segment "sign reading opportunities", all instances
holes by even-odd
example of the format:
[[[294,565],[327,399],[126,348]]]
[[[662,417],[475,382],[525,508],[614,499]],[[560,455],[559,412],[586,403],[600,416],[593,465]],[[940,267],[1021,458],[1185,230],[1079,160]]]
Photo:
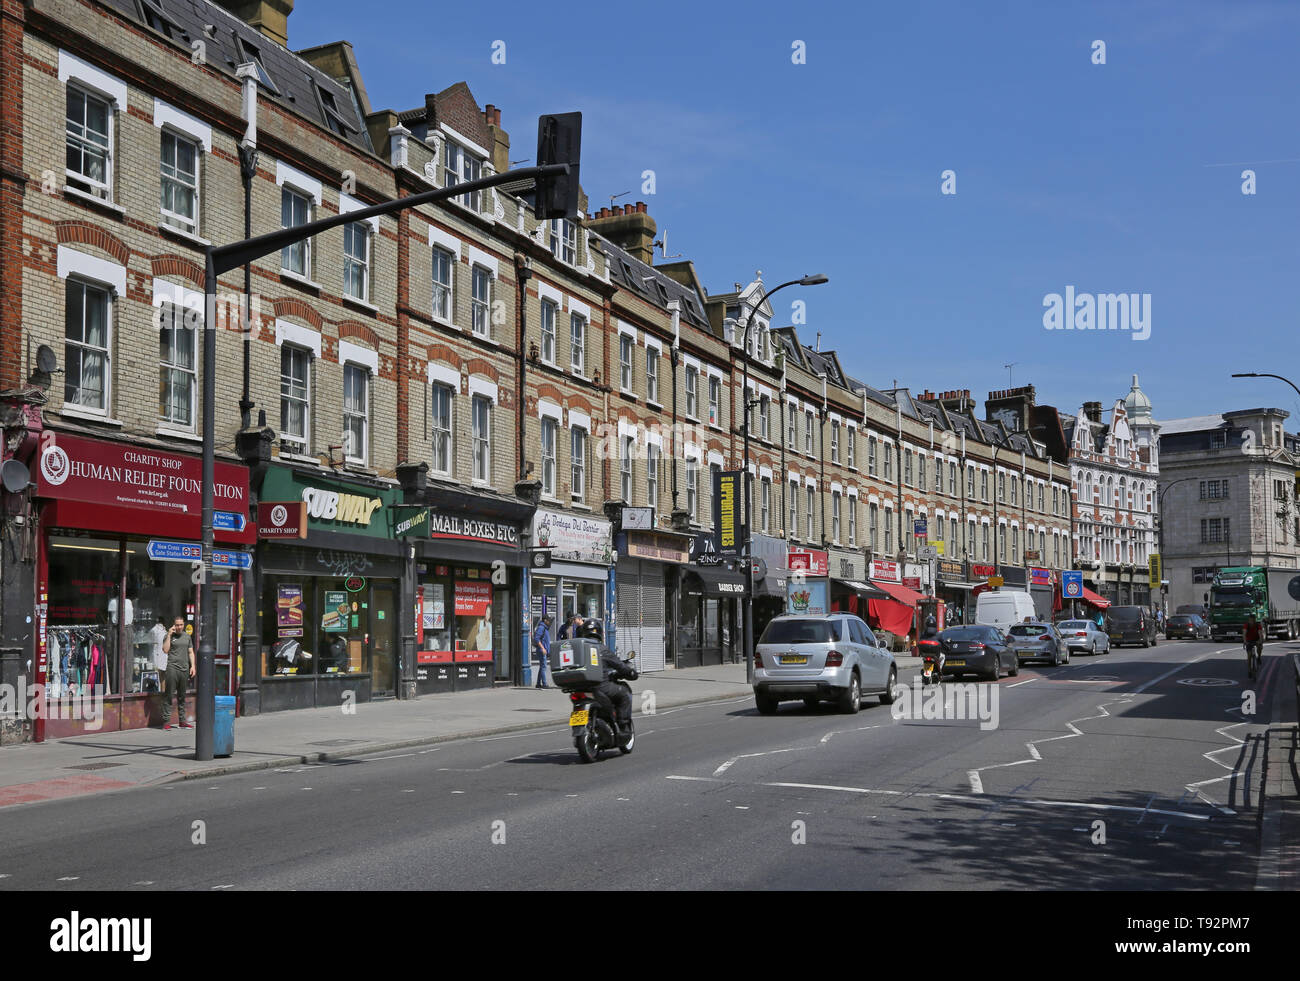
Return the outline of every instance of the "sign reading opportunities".
[[[714,473],[713,486],[713,517],[718,543],[718,553],[724,556],[735,556],[740,554],[737,514],[741,471],[718,471]]]

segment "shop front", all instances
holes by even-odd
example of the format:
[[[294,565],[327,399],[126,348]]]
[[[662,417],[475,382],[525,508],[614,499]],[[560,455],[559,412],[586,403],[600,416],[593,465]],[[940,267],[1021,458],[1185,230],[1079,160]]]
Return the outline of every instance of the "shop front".
[[[202,466],[200,457],[106,440],[56,433],[44,444],[37,467],[35,497],[39,510],[34,611],[37,636],[35,680],[40,699],[33,737],[38,741],[90,732],[140,728],[160,723],[166,656],[161,649],[169,626],[180,616],[197,649],[200,619]],[[239,663],[236,653],[241,599],[238,570],[251,560],[246,548],[255,538],[248,516],[249,489],[247,468],[223,461],[216,464],[214,490],[216,521],[212,576],[215,620],[216,694],[237,694]]]
[[[787,600],[788,550],[786,540],[758,533],[751,538],[751,549],[755,561],[753,607],[753,621],[755,642],[760,637],[770,620],[785,613]]]
[[[610,635],[612,583],[612,523],[606,519],[540,508],[532,518],[531,539],[534,548],[548,551],[550,567],[532,570],[530,576],[530,630],[534,630],[544,614],[552,617],[552,637],[557,636],[563,625],[576,615],[598,624],[602,640]]]
[[[621,656],[636,650],[641,672],[664,670],[668,664],[666,637],[670,624],[674,625],[676,657],[695,657],[689,652],[712,646],[727,650],[738,643],[734,620],[724,623],[718,602],[707,602],[701,593],[683,593],[680,571],[691,560],[692,536],[663,531],[625,530],[617,534],[615,544],[617,559],[615,567],[616,649]]]
[[[959,625],[974,621],[972,590],[976,584],[966,578],[964,564],[960,561],[940,559],[937,563],[936,595],[943,601],[946,607],[945,623],[949,625]]]
[[[716,665],[738,661],[741,655],[743,604],[746,591],[746,576],[735,561],[712,564],[706,560],[703,564],[683,566],[680,571],[678,606],[681,613],[678,630],[680,640],[675,661],[677,668]]]
[[[887,594],[867,583],[867,564],[865,555],[862,551],[833,548],[828,550],[828,566],[830,577],[831,606],[833,610],[850,612],[866,620],[868,602],[872,599],[888,598]]]
[[[338,479],[313,471],[273,464],[267,471],[261,488],[258,521],[262,629],[261,710],[265,712],[363,702],[397,695],[399,678],[399,639],[403,569],[403,543],[395,538],[398,491],[391,484]]]
[[[522,631],[515,626],[524,620],[523,598],[527,556],[522,543],[535,511],[534,506],[518,500],[429,484],[414,499],[429,508],[429,538],[418,542],[416,596],[420,629],[416,644],[415,685],[418,694],[481,689],[500,683],[524,684],[524,658]]]
[[[889,598],[868,600],[868,622],[874,629],[887,631],[901,637],[906,637],[914,630],[918,601],[923,597],[904,580],[920,582],[914,577],[906,576],[907,567],[890,560],[874,560],[868,565],[869,583],[886,594]]]
[[[1038,616],[1046,622],[1051,622],[1055,612],[1060,609],[1059,590],[1055,574],[1051,569],[1030,567],[1028,571],[1029,590]]]

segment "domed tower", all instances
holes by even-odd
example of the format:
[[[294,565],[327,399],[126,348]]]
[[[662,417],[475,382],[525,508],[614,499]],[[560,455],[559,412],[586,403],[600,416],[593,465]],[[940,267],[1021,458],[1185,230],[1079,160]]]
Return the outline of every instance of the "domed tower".
[[[1158,468],[1158,424],[1153,420],[1151,401],[1140,388],[1138,375],[1133,373],[1131,390],[1125,402],[1126,412],[1135,443],[1140,453],[1145,448],[1145,455],[1152,468]]]

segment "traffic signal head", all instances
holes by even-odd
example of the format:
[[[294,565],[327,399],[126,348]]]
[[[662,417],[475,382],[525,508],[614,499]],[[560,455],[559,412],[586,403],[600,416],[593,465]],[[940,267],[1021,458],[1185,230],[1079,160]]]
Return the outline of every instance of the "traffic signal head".
[[[534,214],[539,221],[557,218],[573,219],[577,217],[579,189],[579,171],[581,132],[581,112],[543,115],[539,119],[536,165],[568,164],[568,173],[541,178],[537,182],[534,199]]]

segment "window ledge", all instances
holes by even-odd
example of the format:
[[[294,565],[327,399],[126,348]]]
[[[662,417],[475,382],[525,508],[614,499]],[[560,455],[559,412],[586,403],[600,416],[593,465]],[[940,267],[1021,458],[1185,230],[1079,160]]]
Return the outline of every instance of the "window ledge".
[[[623,397],[633,401],[640,401],[639,397],[634,392],[620,387],[619,394]]]
[[[379,309],[367,301],[343,294],[341,298],[344,305],[354,307],[364,311],[377,318],[379,314]]]
[[[591,513],[593,509],[591,506],[575,501],[571,501],[569,506],[573,509]]]
[[[156,435],[169,438],[183,440],[196,443],[202,443],[202,437],[191,431],[170,428],[160,424],[156,430]]]
[[[276,459],[283,461],[306,463],[320,467],[320,458],[305,454],[287,452],[282,450]]]
[[[125,207],[106,200],[67,184],[64,185],[63,192],[65,197],[71,196],[73,199],[114,215],[120,219],[125,218]]]
[[[322,288],[320,284],[308,278],[288,270],[281,268],[280,273],[281,281],[288,283],[313,292],[319,294]]]
[[[663,410],[664,406],[660,403],[656,401],[651,400],[647,397],[645,404],[648,407],[656,409]]]
[[[344,469],[350,473],[374,477],[379,477],[378,471],[370,467],[362,461],[349,459],[345,463]]]
[[[212,245],[210,241],[195,234],[160,221],[158,225],[159,230],[169,237],[173,237],[196,247],[205,249]]]
[[[109,426],[120,427],[124,425],[122,421],[104,414],[78,408],[66,404],[57,411],[64,417],[100,423]]]

